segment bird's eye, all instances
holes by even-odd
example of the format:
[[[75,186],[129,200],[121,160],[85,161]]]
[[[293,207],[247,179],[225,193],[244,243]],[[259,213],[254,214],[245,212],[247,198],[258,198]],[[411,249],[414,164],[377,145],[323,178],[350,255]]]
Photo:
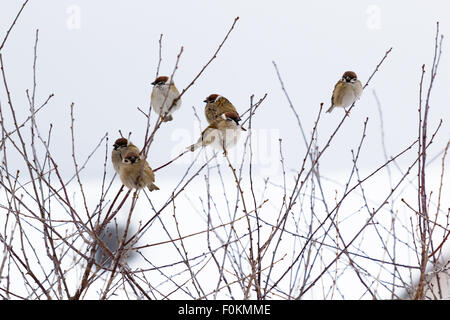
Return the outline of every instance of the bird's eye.
[[[118,144],[114,145],[114,149],[117,150],[121,149],[122,148],[127,147],[124,145],[116,145]]]

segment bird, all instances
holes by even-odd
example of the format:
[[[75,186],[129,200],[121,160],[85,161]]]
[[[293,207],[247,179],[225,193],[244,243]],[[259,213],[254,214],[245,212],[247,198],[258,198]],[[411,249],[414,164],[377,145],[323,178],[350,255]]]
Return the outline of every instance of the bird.
[[[173,82],[168,83],[169,77],[165,76],[158,76],[153,83],[152,81],[153,89],[151,95],[151,104],[155,112],[160,116],[162,121],[165,122],[173,120],[172,114],[181,107],[181,100],[179,97],[180,95],[178,90]]]
[[[336,107],[342,107],[345,111],[348,116],[348,112],[345,108],[352,105],[355,101],[359,99],[362,93],[363,89],[361,82],[357,78],[356,72],[351,71],[346,71],[343,75],[341,79],[337,82],[334,88],[331,100],[331,107],[325,112],[329,113]]]
[[[153,171],[144,157],[144,156],[134,151],[128,151],[125,155],[120,166],[120,177],[123,184],[129,188],[138,190],[147,187],[151,191],[159,190],[159,188],[154,184],[155,180],[154,172]]]
[[[139,148],[132,144],[128,139],[124,138],[118,138],[113,145],[113,149],[111,154],[111,158],[113,165],[115,171],[119,174],[121,164],[124,157],[126,153],[130,152],[128,151],[133,151],[139,154],[140,152]]]
[[[210,145],[216,149],[223,150],[225,156],[227,154],[227,150],[235,145],[236,145],[242,131],[246,131],[235,119],[227,117],[227,114],[225,113],[218,119],[203,130],[200,137],[196,143],[188,147],[187,149],[193,152],[199,148]]]
[[[216,94],[211,94],[203,101],[206,102],[205,109],[205,116],[209,124],[212,124],[223,119],[221,116],[226,113],[228,119],[232,119],[238,124],[241,119],[236,109],[232,103],[226,98],[220,95]]]

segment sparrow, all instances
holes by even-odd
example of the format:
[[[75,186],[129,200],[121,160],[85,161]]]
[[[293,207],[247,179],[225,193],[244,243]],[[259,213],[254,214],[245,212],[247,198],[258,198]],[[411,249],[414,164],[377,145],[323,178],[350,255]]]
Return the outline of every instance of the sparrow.
[[[211,94],[203,101],[206,102],[205,111],[205,116],[209,124],[213,124],[215,122],[222,120],[222,115],[226,113],[228,118],[233,119],[237,124],[241,119],[236,109],[230,101],[226,98],[220,95],[216,94]]]
[[[131,151],[135,152],[139,154],[140,152],[139,148],[138,148],[133,144],[125,138],[118,138],[113,145],[113,149],[111,155],[111,159],[113,164],[114,170],[118,173],[119,173],[121,164],[125,154]]]
[[[224,154],[227,154],[227,150],[235,145],[240,137],[241,131],[246,131],[235,119],[227,116],[227,112],[221,116],[221,117],[211,124],[202,132],[200,137],[196,143],[188,147],[187,149],[193,152],[199,148],[205,146],[210,145],[215,148],[224,151]]]
[[[179,92],[173,82],[168,83],[169,77],[165,76],[158,76],[153,83],[152,81],[153,89],[151,95],[151,104],[154,110],[157,114],[161,116],[162,121],[165,122],[173,120],[172,113],[181,107],[181,99],[175,100],[179,97]],[[176,101],[173,106],[174,100]]]
[[[341,79],[337,82],[334,88],[331,100],[331,106],[326,112],[330,112],[336,107],[343,107],[347,115],[348,113],[345,108],[352,105],[361,96],[363,89],[361,82],[357,78],[356,72],[350,71],[346,71],[343,75]]]
[[[122,183],[126,186],[131,189],[141,189],[147,186],[150,191],[159,190],[159,188],[154,184],[155,178],[154,174],[148,163],[145,159],[144,156],[134,151],[128,151],[125,155],[120,166],[120,170],[119,172]]]

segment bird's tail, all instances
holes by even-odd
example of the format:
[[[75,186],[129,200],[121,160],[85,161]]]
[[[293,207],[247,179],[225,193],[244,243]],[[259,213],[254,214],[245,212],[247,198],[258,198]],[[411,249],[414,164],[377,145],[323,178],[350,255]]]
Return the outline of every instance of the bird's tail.
[[[149,185],[148,184],[148,189],[151,191],[160,190],[159,187],[152,183]]]
[[[173,120],[173,116],[169,114],[170,115],[162,116],[162,121],[165,122],[171,121]]]
[[[332,106],[325,112],[329,113],[334,109],[334,105],[330,105]]]

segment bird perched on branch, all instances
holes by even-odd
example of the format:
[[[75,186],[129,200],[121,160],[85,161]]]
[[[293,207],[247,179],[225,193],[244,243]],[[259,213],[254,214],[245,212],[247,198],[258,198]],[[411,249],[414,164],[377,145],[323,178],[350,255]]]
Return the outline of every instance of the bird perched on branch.
[[[154,85],[151,96],[151,104],[154,110],[157,114],[161,116],[162,121],[165,122],[173,120],[172,114],[181,107],[181,99],[178,98],[180,94],[173,82],[168,82],[170,77],[164,76],[159,76],[150,84]]]
[[[216,94],[211,94],[203,101],[206,102],[205,111],[205,116],[209,124],[212,124],[219,121],[223,120],[222,115],[226,114],[228,119],[232,119],[238,124],[241,119],[236,109],[230,101],[226,98],[220,95]]]
[[[326,112],[330,112],[336,107],[342,107],[345,111],[348,116],[348,112],[345,108],[352,105],[361,96],[363,89],[361,82],[357,78],[356,72],[350,71],[346,71],[343,75],[341,79],[337,82],[334,88],[331,100],[331,106]]]
[[[119,174],[120,167],[123,159],[125,155],[126,154],[131,151],[135,152],[139,154],[140,152],[139,148],[137,147],[128,140],[125,138],[118,138],[113,145],[113,149],[111,154],[111,158],[113,165],[115,171]]]
[[[145,160],[144,156],[134,151],[129,151],[131,152],[126,153],[124,157],[120,166],[120,171],[119,171],[121,180],[124,185],[131,189],[141,189],[147,186],[150,191],[159,190],[159,188],[154,184],[155,178],[153,171],[146,160]]]
[[[199,148],[205,146],[210,145],[215,148],[224,151],[224,154],[227,154],[227,150],[235,145],[240,137],[241,131],[246,131],[233,117],[229,117],[228,113],[225,113],[220,116],[220,119],[216,119],[216,121],[211,124],[202,132],[200,137],[196,143],[187,148],[191,151],[194,151]],[[232,113],[231,116],[235,116]]]

